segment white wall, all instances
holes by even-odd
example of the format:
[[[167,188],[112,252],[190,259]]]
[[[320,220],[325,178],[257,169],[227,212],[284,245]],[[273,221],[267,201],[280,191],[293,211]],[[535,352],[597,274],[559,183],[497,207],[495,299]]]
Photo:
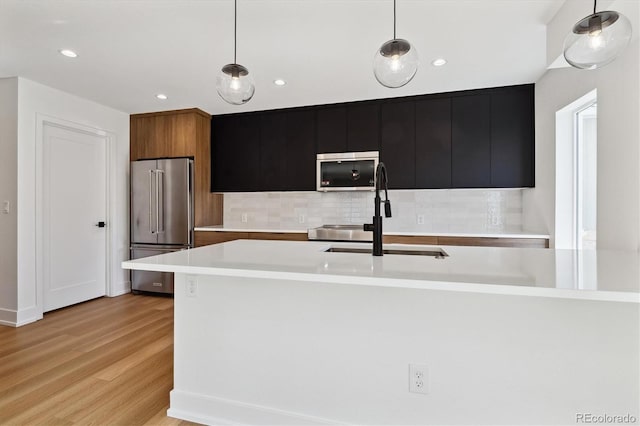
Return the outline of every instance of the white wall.
[[[3,202],[7,199],[11,204],[10,214],[4,214],[0,212],[0,323],[11,320],[17,308],[17,254],[16,250],[17,238],[17,218],[16,214],[17,188],[17,119],[18,80],[14,78],[0,79],[0,208],[4,207]]]
[[[126,291],[128,276],[120,267],[120,262],[128,258],[128,198],[129,118],[127,114],[40,84],[23,78],[18,78],[18,107],[17,182],[17,224],[18,246],[17,253],[18,265],[17,276],[18,280],[17,297],[17,323],[22,324],[36,320],[41,317],[42,302],[39,298],[36,284],[37,270],[36,247],[36,211],[38,207],[35,181],[38,155],[36,139],[37,115],[44,115],[106,131],[115,135],[115,150],[111,153],[115,158],[115,167],[110,171],[111,182],[117,194],[110,207],[111,218],[110,229],[112,241],[112,263],[110,267],[112,283],[112,295]]]
[[[566,68],[548,70],[536,84],[536,188],[525,191],[523,198],[523,222],[526,229],[550,234],[553,246],[555,232],[555,177],[556,173],[555,112],[593,90],[598,89],[598,163],[597,220],[598,248],[613,249],[640,250],[640,152],[640,96],[640,44],[637,37],[626,51],[612,63],[600,69],[591,71]],[[613,3],[633,22],[635,32],[639,32],[640,2],[626,0]]]

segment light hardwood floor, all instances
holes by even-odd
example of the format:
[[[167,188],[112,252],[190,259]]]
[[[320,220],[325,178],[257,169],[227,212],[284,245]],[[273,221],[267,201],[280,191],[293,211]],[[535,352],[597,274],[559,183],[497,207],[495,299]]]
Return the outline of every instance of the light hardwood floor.
[[[191,425],[195,424],[166,417],[173,377],[173,298],[129,294],[114,298],[101,298],[45,314],[44,320],[18,328],[0,326],[0,425]]]

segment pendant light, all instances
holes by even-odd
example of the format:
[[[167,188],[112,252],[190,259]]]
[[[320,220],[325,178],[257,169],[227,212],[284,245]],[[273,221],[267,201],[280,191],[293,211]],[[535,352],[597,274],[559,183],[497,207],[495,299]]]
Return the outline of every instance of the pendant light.
[[[394,24],[393,39],[386,42],[377,50],[374,57],[373,66],[374,74],[378,82],[386,87],[393,88],[401,87],[407,84],[416,74],[419,61],[416,49],[406,40],[396,38],[396,0],[393,1]]]
[[[587,16],[574,25],[573,29],[566,37],[564,43],[564,56],[568,63],[574,67],[582,69],[595,69],[611,63],[630,42],[632,30],[629,20],[623,15],[614,11],[606,11],[596,12],[596,0],[594,0],[593,14]]]
[[[246,103],[253,97],[255,90],[254,81],[247,68],[241,65],[236,63],[237,27],[237,0],[234,0],[234,63],[225,65],[222,69],[217,78],[217,92],[225,101],[231,104],[238,105]]]

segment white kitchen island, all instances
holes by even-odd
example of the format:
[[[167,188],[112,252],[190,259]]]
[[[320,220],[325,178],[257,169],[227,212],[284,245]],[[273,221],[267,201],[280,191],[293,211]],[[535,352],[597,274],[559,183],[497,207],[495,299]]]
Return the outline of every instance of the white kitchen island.
[[[619,252],[441,246],[449,256],[441,260],[431,257],[324,252],[329,247],[370,247],[366,244],[241,240],[122,263],[124,268],[176,272],[174,385],[169,416],[211,424],[577,424],[580,415],[631,416],[640,419],[640,261],[638,252]],[[411,363],[425,370],[423,393],[409,393]],[[412,250],[426,249],[421,246],[400,246]]]

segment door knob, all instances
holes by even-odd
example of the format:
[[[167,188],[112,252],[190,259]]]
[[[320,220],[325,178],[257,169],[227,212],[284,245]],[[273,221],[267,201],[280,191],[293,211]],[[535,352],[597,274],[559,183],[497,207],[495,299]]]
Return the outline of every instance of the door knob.
[[[96,224],[97,227],[102,228],[106,227],[106,223],[103,221],[101,221]]]

